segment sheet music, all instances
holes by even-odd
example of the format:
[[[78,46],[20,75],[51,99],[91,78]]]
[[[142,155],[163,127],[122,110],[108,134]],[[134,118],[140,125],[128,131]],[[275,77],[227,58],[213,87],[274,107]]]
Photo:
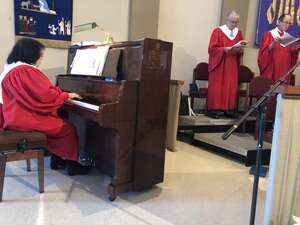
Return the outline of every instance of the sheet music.
[[[283,36],[280,37],[279,41],[281,45],[285,47],[292,44],[296,44],[296,42],[299,42],[300,38],[295,37],[286,32],[285,32]]]
[[[71,74],[92,75],[97,75],[101,76],[106,59],[109,50],[109,46],[100,46],[96,48],[94,48],[78,49],[71,65]]]
[[[71,45],[73,46],[77,46],[75,45],[82,47],[91,46],[95,46],[103,44],[102,42],[90,41],[79,41],[81,42],[76,42]]]

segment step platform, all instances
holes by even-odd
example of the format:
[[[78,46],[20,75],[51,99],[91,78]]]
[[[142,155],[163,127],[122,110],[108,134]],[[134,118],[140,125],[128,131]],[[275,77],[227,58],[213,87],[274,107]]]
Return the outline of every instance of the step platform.
[[[227,140],[223,140],[222,137],[223,133],[195,133],[193,139],[193,144],[202,146],[207,147],[215,151],[219,151],[223,153],[231,153],[244,161],[245,165],[248,166],[254,165],[256,161],[256,152],[257,142],[252,135],[245,133],[233,133]],[[270,160],[271,148],[271,144],[267,142],[263,142],[262,159],[262,165],[268,165]]]
[[[195,116],[189,116],[183,115],[179,116],[179,120],[178,127],[179,130],[191,130],[195,132],[208,132],[206,133],[215,132],[223,132],[229,129],[237,120],[238,119],[233,119],[226,117],[221,117],[218,119],[211,118],[206,116],[203,114],[198,114]],[[255,123],[256,121],[256,117],[251,116],[247,118],[244,128],[243,124],[239,127],[237,131],[241,131],[244,129],[244,131],[249,132],[255,131],[254,130]]]

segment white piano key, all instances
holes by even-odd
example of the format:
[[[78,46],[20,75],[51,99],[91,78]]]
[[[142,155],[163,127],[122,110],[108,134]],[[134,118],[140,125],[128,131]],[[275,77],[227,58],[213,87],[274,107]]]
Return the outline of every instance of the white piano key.
[[[95,111],[99,111],[99,108],[101,108],[97,105],[96,105],[89,103],[77,100],[73,100],[75,99],[71,100],[67,100],[72,104],[77,105],[82,107],[85,108],[90,109]]]

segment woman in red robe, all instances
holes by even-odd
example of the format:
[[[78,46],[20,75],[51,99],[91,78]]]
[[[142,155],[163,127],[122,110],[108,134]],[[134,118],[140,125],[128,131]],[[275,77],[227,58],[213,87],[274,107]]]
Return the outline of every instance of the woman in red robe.
[[[19,40],[13,48],[7,59],[7,63],[3,72],[0,77],[0,128],[22,131],[38,131],[46,134],[47,138],[46,148],[54,155],[51,159],[51,167],[55,169],[62,164],[64,160],[67,160],[66,168],[69,175],[74,175],[80,170],[81,166],[76,162],[78,158],[78,147],[76,131],[74,127],[66,121],[60,118],[57,114],[57,109],[61,107],[65,101],[69,99],[80,98],[79,94],[73,93],[67,93],[52,85],[46,75],[41,72],[38,68],[43,56],[44,46],[40,43],[32,39],[23,38]],[[64,159],[60,161],[58,157]]]
[[[217,118],[225,112],[226,116],[236,117],[235,111],[237,108],[238,76],[238,68],[241,61],[242,53],[242,47],[245,43],[241,32],[236,26],[239,20],[239,15],[234,12],[229,14],[226,24],[215,29],[212,33],[210,40],[208,52],[209,52],[209,70],[208,93],[208,116],[215,118]]]
[[[264,34],[260,44],[260,47],[258,55],[258,64],[260,71],[261,76],[267,77],[275,82],[296,64],[298,57],[299,47],[294,45],[285,46],[280,43],[280,39],[287,36],[286,30],[287,31],[291,24],[292,19],[290,15],[284,14],[279,17],[276,28],[272,30],[265,33]],[[291,80],[289,75],[286,82],[291,85]]]

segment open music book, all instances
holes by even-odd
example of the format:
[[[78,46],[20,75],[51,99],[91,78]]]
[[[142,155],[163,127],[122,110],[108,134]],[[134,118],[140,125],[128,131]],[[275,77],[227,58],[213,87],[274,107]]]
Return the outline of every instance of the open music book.
[[[71,65],[71,74],[91,75],[100,76],[102,75],[103,68],[106,60],[107,55],[109,50],[109,46],[98,46],[100,47],[92,48],[78,49]]]
[[[279,38],[279,42],[282,46],[286,47],[293,44],[300,44],[300,38],[296,37],[293,36],[288,33],[285,33],[284,35]]]
[[[230,47],[233,48],[242,48],[246,47],[249,43],[249,42],[245,40],[242,40],[238,42],[232,46]]]

